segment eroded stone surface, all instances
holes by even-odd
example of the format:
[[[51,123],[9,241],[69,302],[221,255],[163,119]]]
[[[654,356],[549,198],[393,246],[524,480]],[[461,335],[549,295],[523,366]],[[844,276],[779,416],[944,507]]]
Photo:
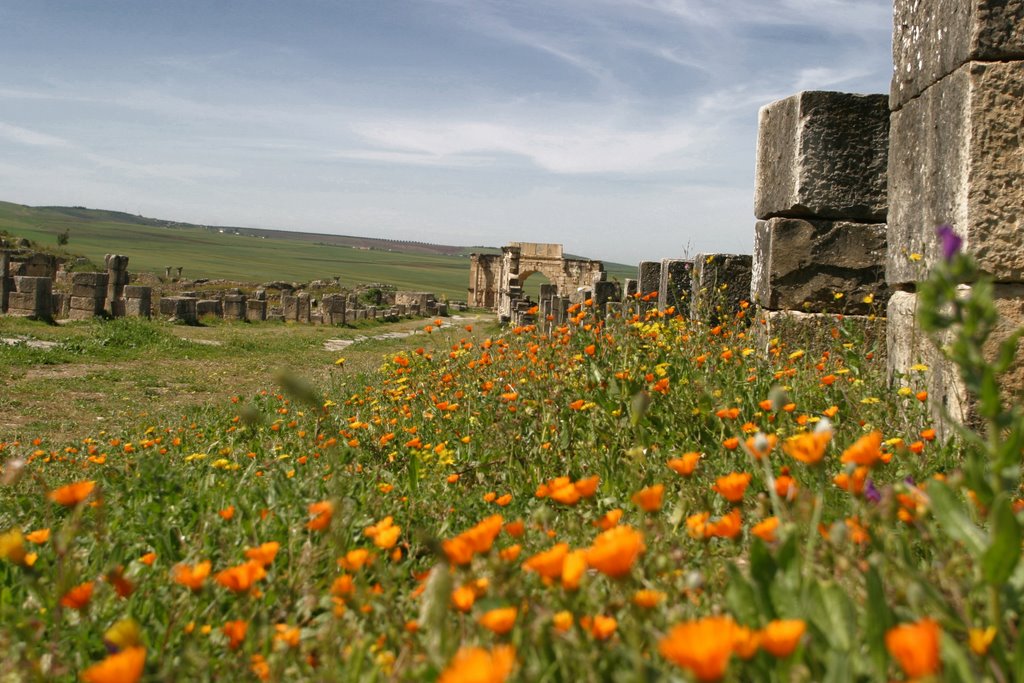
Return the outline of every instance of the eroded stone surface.
[[[779,217],[835,218],[868,222],[884,222],[887,208],[886,179],[889,127],[888,101],[885,95],[861,95],[835,92],[805,91],[767,105],[760,110],[755,185],[755,215],[760,219]]]
[[[969,62],[893,114],[889,169],[890,205],[886,278],[891,285],[924,280],[930,267],[942,257],[941,246],[933,231],[937,225],[951,223],[964,239],[964,248],[977,258],[981,267],[1002,282],[1024,282],[1024,249],[1020,248],[1024,227],[1024,61],[1000,63]]]
[[[690,318],[714,324],[732,318],[741,308],[741,302],[750,300],[752,256],[748,255],[724,254],[699,254],[694,257],[692,272],[692,286],[690,306]]]
[[[1024,0],[894,0],[893,58],[894,70],[890,95],[891,108],[896,110],[968,61],[994,61],[1024,58]]]
[[[777,218],[756,223],[754,254],[752,270],[752,301],[769,310],[799,310],[807,312],[867,314],[883,303],[887,293],[885,282],[886,228],[885,224],[867,224],[839,221]]]

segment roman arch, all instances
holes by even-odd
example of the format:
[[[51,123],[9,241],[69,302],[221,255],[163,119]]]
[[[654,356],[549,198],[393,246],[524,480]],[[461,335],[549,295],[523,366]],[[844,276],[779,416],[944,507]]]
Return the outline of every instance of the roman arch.
[[[561,244],[514,242],[502,247],[502,254],[472,254],[468,305],[496,309],[500,319],[509,320],[516,302],[523,298],[522,283],[532,274],[539,273],[546,277],[555,289],[555,295],[568,298],[574,302],[583,300],[583,292],[592,290],[595,283],[605,280],[605,272],[603,262],[586,259],[564,258]]]

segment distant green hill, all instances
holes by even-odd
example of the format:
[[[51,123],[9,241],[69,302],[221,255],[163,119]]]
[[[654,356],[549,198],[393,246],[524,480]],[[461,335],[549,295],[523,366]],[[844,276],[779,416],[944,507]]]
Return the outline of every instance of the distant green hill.
[[[121,212],[73,207],[32,207],[0,201],[0,230],[56,248],[58,235],[67,231],[70,240],[64,249],[101,264],[105,253],[127,254],[130,271],[163,274],[166,267],[182,267],[185,278],[219,278],[247,282],[278,280],[302,282],[339,277],[343,286],[377,282],[391,284],[401,289],[430,291],[457,300],[466,299],[469,275],[470,253],[494,253],[500,250],[492,247],[464,247],[338,235],[220,226],[204,226],[143,217]],[[635,267],[605,262],[609,277],[635,277]],[[540,278],[529,278],[529,291],[537,289]]]

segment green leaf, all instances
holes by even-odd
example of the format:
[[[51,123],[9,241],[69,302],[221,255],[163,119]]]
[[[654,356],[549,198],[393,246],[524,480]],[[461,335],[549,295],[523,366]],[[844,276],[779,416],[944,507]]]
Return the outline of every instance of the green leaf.
[[[812,588],[812,602],[809,614],[812,621],[825,637],[831,650],[851,651],[856,619],[855,609],[843,590],[833,583],[815,582]]]
[[[862,627],[874,669],[876,680],[884,680],[887,668],[887,658],[884,640],[885,634],[894,624],[895,620],[889,607],[880,575],[875,566],[870,566],[865,578],[867,593]]]
[[[1021,552],[1021,530],[1014,513],[1008,496],[1001,492],[995,499],[990,512],[991,528],[989,545],[982,555],[981,566],[983,575],[990,584],[1000,586],[1010,578],[1019,560]]]
[[[950,634],[943,632],[940,641],[941,660],[944,665],[945,680],[954,681],[960,681],[964,683],[972,683],[978,679],[971,666],[965,651]]]
[[[961,504],[949,487],[944,482],[934,481],[929,482],[927,492],[931,500],[931,507],[933,515],[947,535],[965,545],[974,557],[979,557],[986,551],[986,540],[984,534],[965,513]]]
[[[729,581],[725,596],[727,605],[731,613],[743,624],[751,626],[759,625],[763,620],[757,607],[758,600],[754,588],[735,566],[731,564],[728,565]]]

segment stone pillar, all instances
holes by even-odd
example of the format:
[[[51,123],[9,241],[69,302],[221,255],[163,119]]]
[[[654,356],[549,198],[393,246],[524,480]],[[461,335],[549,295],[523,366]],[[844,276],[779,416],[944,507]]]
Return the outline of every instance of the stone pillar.
[[[223,306],[220,299],[205,299],[203,300],[198,300],[196,305],[197,317],[217,317],[219,318],[223,316]]]
[[[889,130],[887,98],[883,95],[858,95],[845,93],[808,91],[771,103],[760,110],[755,187],[755,215],[760,220],[756,225],[751,300],[767,311],[798,311],[820,313],[867,313],[885,302],[884,266],[886,255],[887,167]]]
[[[121,317],[125,315],[123,291],[129,280],[129,275],[127,270],[128,262],[128,257],[123,255],[107,254],[104,259],[108,280],[107,291],[105,297],[105,308],[113,317]]]
[[[242,294],[227,294],[222,298],[223,314],[224,319],[229,320],[246,320],[246,305],[247,297]]]
[[[8,308],[8,296],[14,284],[9,281],[10,261],[10,257],[8,251],[0,251],[0,313],[5,313]]]
[[[911,374],[914,363],[921,362],[928,366],[929,402],[932,415],[940,420],[946,412],[953,420],[972,423],[973,402],[964,392],[955,367],[913,328],[917,285],[944,256],[934,230],[939,224],[950,224],[963,239],[962,249],[977,260],[982,270],[994,277],[996,306],[1000,316],[992,347],[1024,322],[1024,249],[1020,246],[1024,228],[1024,145],[1020,144],[1024,114],[1024,29],[1020,2],[917,0],[894,0],[893,77],[890,94],[891,122],[888,177],[889,201],[887,281],[904,291],[889,306],[889,372],[894,381]],[[1013,400],[1022,400],[1020,361],[1004,376]],[[961,295],[970,296],[970,283],[964,284]],[[992,359],[995,348],[984,351]]]
[[[52,279],[45,277],[18,276],[14,278],[14,291],[8,294],[7,315],[27,317],[32,319],[48,321],[52,319]]]
[[[72,287],[68,313],[68,318],[74,320],[89,319],[93,317],[103,315],[105,308],[105,303],[109,285],[109,273],[85,272],[76,272],[71,275],[71,283]]]
[[[310,295],[305,292],[297,294],[296,301],[296,320],[301,323],[310,323],[311,309]]]
[[[692,288],[690,306],[690,317],[711,324],[716,324],[732,319],[741,308],[741,302],[748,300],[750,290],[752,257],[748,255],[724,254],[697,254],[694,259],[692,271]]]
[[[621,286],[618,282],[606,281],[599,281],[594,284],[593,299],[593,306],[598,315],[602,316],[606,314],[608,308],[608,304],[614,302],[620,302],[622,297],[621,290]]]
[[[662,311],[672,308],[675,314],[684,315],[688,312],[690,291],[692,287],[691,273],[693,262],[689,260],[673,259],[662,259],[660,266],[660,271],[658,293],[658,309]]]
[[[125,302],[125,315],[128,317],[142,317],[149,318],[151,314],[152,287],[126,285],[123,291]]]
[[[658,262],[648,262],[640,262],[638,269],[638,292],[640,295],[640,311],[644,312],[657,306],[657,299],[661,275],[661,264]]]
[[[344,325],[346,322],[346,300],[344,295],[328,295],[323,298],[321,306],[324,324],[331,325]]]
[[[282,313],[286,321],[297,321],[299,312],[298,299],[296,296],[286,295],[282,294],[281,299]]]
[[[250,322],[259,322],[267,319],[267,307],[268,303],[266,299],[249,299],[245,301],[245,319]]]

